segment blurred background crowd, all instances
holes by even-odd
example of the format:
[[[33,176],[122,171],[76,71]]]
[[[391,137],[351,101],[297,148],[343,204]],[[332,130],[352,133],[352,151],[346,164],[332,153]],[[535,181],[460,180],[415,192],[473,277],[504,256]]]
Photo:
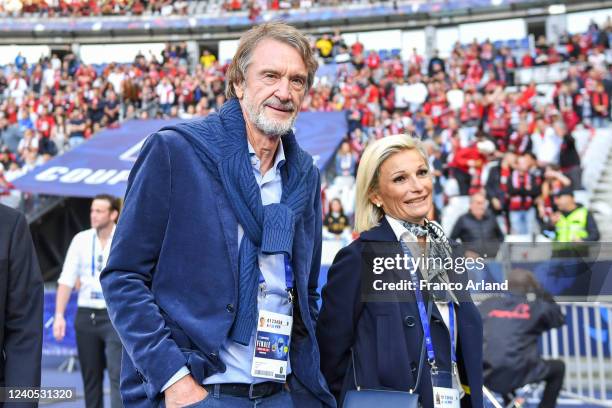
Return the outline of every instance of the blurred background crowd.
[[[558,43],[550,44],[542,36],[535,43],[476,41],[455,45],[449,57],[441,58],[436,51],[429,59],[414,50],[403,56],[399,50],[366,50],[360,42],[347,43],[339,31],[312,37],[312,44],[326,73],[318,76],[302,107],[303,111],[345,111],[348,132],[335,157],[335,165],[327,175],[324,190],[328,238],[350,239],[355,177],[362,151],[373,140],[393,134],[408,133],[424,140],[432,158],[431,166],[435,175],[436,218],[453,197],[483,192],[502,232],[523,235],[549,231],[555,226],[551,216],[556,210],[553,196],[565,187],[581,191],[581,152],[577,149],[573,134],[577,129],[592,132],[609,124],[612,86],[609,67],[612,26],[609,19],[603,26],[592,23],[585,33],[563,33]],[[174,117],[186,119],[207,115],[225,103],[225,77],[228,61],[221,61],[208,50],[204,50],[197,65],[190,66],[186,43],[168,43],[160,55],[138,55],[131,64],[84,64],[73,54],[45,56],[36,61],[29,61],[20,54],[0,71],[0,162],[4,171],[0,179],[0,194],[8,194],[12,188],[11,181],[54,156],[80,144],[104,127],[117,127],[123,120]],[[514,80],[517,68],[560,63],[570,63],[563,78],[543,92],[535,82],[518,86]]]

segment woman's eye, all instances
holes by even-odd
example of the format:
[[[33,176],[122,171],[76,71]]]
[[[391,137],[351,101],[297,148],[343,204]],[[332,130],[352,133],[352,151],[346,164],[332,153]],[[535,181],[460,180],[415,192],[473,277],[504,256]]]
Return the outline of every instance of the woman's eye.
[[[404,176],[399,176],[395,178],[394,177],[393,182],[398,183],[402,182],[406,179],[405,178]]]
[[[417,174],[420,176],[424,176],[428,175],[429,171],[426,169],[423,169],[419,170]]]

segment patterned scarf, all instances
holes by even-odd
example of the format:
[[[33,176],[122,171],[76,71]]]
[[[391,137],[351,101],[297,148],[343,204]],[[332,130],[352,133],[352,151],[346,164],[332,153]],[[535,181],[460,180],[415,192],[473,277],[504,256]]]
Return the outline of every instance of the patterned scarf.
[[[426,220],[424,226],[404,221],[400,223],[412,234],[417,237],[428,237],[428,250],[427,257],[428,269],[422,268],[423,277],[429,282],[434,283],[450,283],[449,273],[444,267],[447,259],[453,259],[453,252],[449,241],[441,227],[438,223]],[[454,302],[458,302],[456,295],[451,291],[430,291],[434,301]],[[402,237],[401,241],[402,247],[406,250],[406,241]]]

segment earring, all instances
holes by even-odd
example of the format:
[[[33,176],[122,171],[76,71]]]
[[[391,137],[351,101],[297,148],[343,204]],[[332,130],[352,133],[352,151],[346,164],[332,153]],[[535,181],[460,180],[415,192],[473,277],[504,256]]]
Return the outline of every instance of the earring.
[[[381,203],[376,203],[376,205],[379,209],[381,207]]]

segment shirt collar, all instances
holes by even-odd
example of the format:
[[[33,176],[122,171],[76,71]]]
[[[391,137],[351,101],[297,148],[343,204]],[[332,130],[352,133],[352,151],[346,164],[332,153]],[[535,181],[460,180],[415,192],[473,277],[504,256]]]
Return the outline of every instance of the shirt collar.
[[[109,236],[109,242],[112,242],[116,229],[116,224],[113,224],[113,227],[111,232]],[[92,229],[97,241],[99,242],[99,238],[97,234],[97,230],[94,228],[92,228]]]
[[[275,158],[274,165],[273,167],[278,170],[284,164],[286,160],[284,150],[282,139],[280,139]],[[252,165],[256,170],[260,170],[260,160],[257,156],[255,151],[253,147],[247,139],[248,150],[250,159]]]
[[[387,214],[385,216],[395,235],[398,241],[399,242],[404,234],[408,234],[405,241],[410,242],[417,242],[418,240],[416,236],[409,231],[402,225],[401,221]],[[429,237],[427,237],[427,242],[429,242]]]

